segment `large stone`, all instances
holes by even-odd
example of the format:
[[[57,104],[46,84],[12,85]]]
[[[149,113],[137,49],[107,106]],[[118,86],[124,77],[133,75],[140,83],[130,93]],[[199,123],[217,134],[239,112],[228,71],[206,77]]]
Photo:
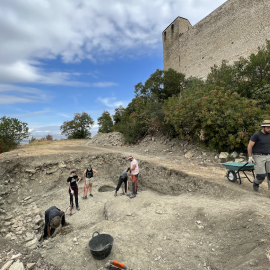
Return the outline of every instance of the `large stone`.
[[[19,259],[18,261],[17,261],[11,265],[12,266],[8,269],[11,270],[25,270],[25,269],[22,262],[21,263]]]
[[[237,152],[236,153],[235,151],[231,153],[231,155],[233,158],[237,158],[239,156]]]
[[[242,158],[237,158],[239,159],[235,159],[235,162],[243,162],[245,160]]]
[[[221,152],[219,156],[219,159],[228,159],[226,158],[230,155],[229,154],[228,152]]]
[[[27,169],[24,171],[32,174],[35,174],[36,172],[36,170],[34,169]]]
[[[13,261],[14,260],[9,260],[11,261],[6,262],[1,269],[1,270],[5,270],[10,269],[8,268],[12,265]]]
[[[34,268],[36,264],[37,263],[27,263],[27,270],[31,270],[34,269]]]
[[[28,232],[26,233],[25,242],[26,242],[30,241],[34,239],[35,235]]]
[[[186,153],[185,156],[187,158],[192,158],[195,154],[196,153],[190,151]]]
[[[38,215],[34,218],[34,222],[36,225],[40,224],[43,220],[40,215]]]
[[[38,241],[36,237],[34,237],[34,239],[30,241],[29,241],[24,245],[30,249],[33,249],[37,247]]]
[[[57,168],[53,168],[48,170],[47,169],[46,174],[51,174],[57,172],[58,169]]]

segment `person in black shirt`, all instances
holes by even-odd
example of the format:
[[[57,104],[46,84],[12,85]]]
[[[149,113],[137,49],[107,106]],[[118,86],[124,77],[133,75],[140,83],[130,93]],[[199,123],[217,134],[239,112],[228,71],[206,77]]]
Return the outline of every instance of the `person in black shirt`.
[[[131,172],[129,167],[127,170],[126,170],[120,175],[117,187],[116,186],[116,190],[114,195],[116,198],[117,194],[117,193],[120,188],[123,182],[125,186],[125,191],[128,196],[128,176],[131,180]],[[124,196],[124,192],[123,190],[123,194]]]
[[[270,191],[270,120],[265,120],[261,126],[262,127],[261,131],[255,133],[251,136],[250,141],[248,145],[248,155],[249,157],[248,162],[250,163],[254,163],[254,167],[256,172],[256,177],[254,180],[253,184],[253,188],[256,192],[257,191],[259,190],[259,186],[264,180],[267,175],[268,181],[268,188]]]
[[[60,226],[60,222],[62,226],[67,226],[70,224],[65,221],[65,212],[59,209],[55,206],[53,206],[51,207],[45,211],[45,222],[43,238],[46,239],[47,237],[51,237],[55,231],[56,228]]]
[[[71,170],[71,175],[67,180],[69,186],[70,204],[72,203],[73,206],[73,196],[75,196],[76,209],[79,210],[80,210],[78,202],[78,189],[77,182],[79,183],[81,179],[81,177],[78,177],[75,170],[73,170],[72,172]]]
[[[98,172],[90,166],[92,165],[90,164],[88,164],[88,166],[86,170],[84,172],[83,176],[85,183],[85,188],[84,195],[83,199],[87,199],[87,195],[88,189],[90,189],[90,193],[89,196],[92,197],[93,197],[92,192],[93,177],[95,177]]]

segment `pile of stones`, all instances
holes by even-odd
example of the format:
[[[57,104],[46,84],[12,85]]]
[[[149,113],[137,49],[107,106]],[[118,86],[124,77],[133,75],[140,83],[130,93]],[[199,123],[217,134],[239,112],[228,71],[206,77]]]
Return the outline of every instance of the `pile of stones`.
[[[93,137],[85,142],[82,143],[82,145],[89,145],[106,146],[113,146],[113,144],[116,146],[120,146],[124,145],[125,139],[123,134],[119,132],[112,132],[110,133],[99,133],[97,134]]]

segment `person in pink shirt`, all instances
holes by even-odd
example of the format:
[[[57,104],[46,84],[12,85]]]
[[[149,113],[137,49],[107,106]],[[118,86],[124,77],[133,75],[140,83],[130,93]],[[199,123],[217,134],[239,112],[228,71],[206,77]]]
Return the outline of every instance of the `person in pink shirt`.
[[[128,155],[128,157],[127,159],[131,161],[130,169],[131,171],[131,176],[133,191],[133,193],[131,197],[132,198],[136,197],[137,193],[137,182],[139,173],[139,169],[138,162],[134,159],[132,155]]]

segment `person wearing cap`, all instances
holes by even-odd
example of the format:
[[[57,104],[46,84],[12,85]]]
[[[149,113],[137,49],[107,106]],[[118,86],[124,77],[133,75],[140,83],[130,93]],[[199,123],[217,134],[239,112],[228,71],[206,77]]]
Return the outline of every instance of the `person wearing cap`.
[[[136,197],[137,193],[137,183],[139,172],[139,168],[138,163],[134,157],[130,154],[131,155],[128,155],[127,159],[130,160],[131,164],[130,163],[131,176],[132,186],[133,192],[131,198]]]
[[[81,177],[78,177],[75,170],[72,170],[70,176],[67,180],[69,187],[70,203],[73,207],[73,194],[75,197],[76,208],[78,211],[80,210],[78,202],[78,188],[77,183],[79,183],[81,179]]]
[[[127,196],[128,194],[128,176],[131,180],[131,172],[129,167],[127,170],[126,170],[120,175],[117,187],[116,186],[116,190],[114,195],[116,198],[117,194],[117,193],[123,183],[124,183],[125,187],[125,191]],[[123,195],[125,194],[123,189]]]
[[[88,166],[86,170],[85,170],[83,175],[85,183],[85,190],[83,199],[87,199],[87,192],[89,188],[90,190],[90,194],[88,194],[92,197],[93,197],[92,192],[93,177],[95,177],[96,176],[98,172],[94,169],[92,169],[91,164],[88,164]]]
[[[261,131],[254,133],[251,137],[248,146],[248,155],[249,157],[248,162],[250,163],[254,163],[254,167],[256,172],[256,176],[253,183],[253,187],[254,191],[258,192],[259,188],[259,186],[264,180],[267,175],[268,181],[268,188],[270,191],[270,120],[265,120],[261,126],[262,127]]]
[[[65,212],[59,209],[55,206],[53,206],[51,207],[45,211],[45,222],[43,238],[45,239],[52,236],[56,228],[60,226],[60,224],[63,226],[67,226],[70,224],[65,221]]]

